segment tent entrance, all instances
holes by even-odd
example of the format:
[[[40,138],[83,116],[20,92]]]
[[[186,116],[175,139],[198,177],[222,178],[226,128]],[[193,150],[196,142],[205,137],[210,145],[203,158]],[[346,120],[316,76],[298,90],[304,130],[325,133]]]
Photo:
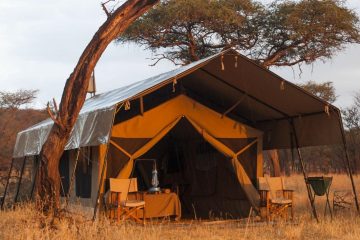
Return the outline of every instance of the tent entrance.
[[[178,193],[182,206],[182,216],[189,218],[209,218],[213,217],[234,218],[245,217],[248,213],[251,206],[244,191],[237,178],[236,171],[233,166],[231,157],[226,156],[220,152],[205,140],[186,118],[182,118],[168,133],[149,150],[138,158],[156,159],[158,168],[160,184],[160,188],[168,188]],[[138,178],[140,190],[147,190],[151,184],[151,176],[152,164],[148,162],[137,162],[132,174]],[[255,144],[243,152],[241,160],[242,164],[246,164],[246,169],[253,180],[256,181],[256,160],[257,146]],[[254,139],[248,138],[243,139],[221,139],[236,152],[240,149],[245,147]]]

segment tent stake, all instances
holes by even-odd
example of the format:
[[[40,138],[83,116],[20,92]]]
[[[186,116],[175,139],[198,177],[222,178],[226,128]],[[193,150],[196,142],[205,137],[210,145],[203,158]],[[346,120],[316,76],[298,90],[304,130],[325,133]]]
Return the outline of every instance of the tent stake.
[[[5,201],[6,196],[9,183],[11,177],[11,173],[13,168],[14,160],[14,159],[13,157],[11,163],[10,168],[8,174],[7,181],[4,192],[3,197],[3,199],[1,203],[1,208],[3,211],[3,208]]]
[[[100,200],[99,198],[100,198],[101,187],[103,186],[104,182],[104,178],[106,166],[107,166],[108,154],[110,146],[111,130],[109,132],[107,145],[106,146],[106,152],[104,158],[103,166],[102,167],[98,190],[95,204],[94,208],[93,219],[91,220],[95,221],[98,208]],[[122,103],[119,107],[114,110],[112,123],[111,125],[111,129],[113,127],[116,115],[124,105],[124,103]]]
[[[348,152],[346,139],[345,135],[342,120],[340,112],[339,114],[340,126],[340,130],[341,130],[343,146],[345,154],[346,162],[346,167],[351,181],[353,193],[354,195],[355,204],[357,209],[358,214],[360,214],[359,204],[358,202],[358,198],[354,181],[353,177],[352,170],[349,158]]]
[[[313,214],[313,215],[318,223],[319,221],[314,203],[311,191],[310,186],[307,180],[307,174],[305,169],[305,165],[302,156],[299,146],[298,138],[293,120],[290,121],[292,127],[295,140],[295,144],[297,149],[298,156],[300,161],[304,179],[306,185],[308,196],[311,206]]]
[[[40,160],[37,154],[34,159],[35,163],[36,161],[36,166],[34,178],[32,185],[30,197],[30,199],[33,199],[33,196],[35,188],[37,177],[40,166],[41,161]]]
[[[27,157],[25,155],[21,169],[20,177],[19,178],[19,182],[17,187],[16,194],[14,199],[14,203],[17,203],[18,199],[18,195],[19,193],[22,180],[24,170]]]

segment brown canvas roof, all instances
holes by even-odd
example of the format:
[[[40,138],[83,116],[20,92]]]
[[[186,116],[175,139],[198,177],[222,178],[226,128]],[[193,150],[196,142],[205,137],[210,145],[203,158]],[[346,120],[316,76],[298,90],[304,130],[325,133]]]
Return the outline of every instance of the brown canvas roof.
[[[287,81],[270,71],[260,66],[233,50],[229,50],[185,77],[183,81],[184,88],[189,90],[189,94],[196,96],[218,109],[224,109],[224,113],[230,111],[229,116],[242,119],[243,122],[264,132],[264,149],[290,148],[294,140],[289,136],[293,135],[291,123],[293,121],[299,140],[299,147],[341,143],[341,135],[342,127],[340,117],[340,112],[337,108],[295,85]]]

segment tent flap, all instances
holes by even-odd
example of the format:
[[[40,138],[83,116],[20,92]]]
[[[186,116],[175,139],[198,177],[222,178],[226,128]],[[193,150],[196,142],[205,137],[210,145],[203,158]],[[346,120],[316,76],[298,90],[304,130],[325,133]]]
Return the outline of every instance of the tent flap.
[[[251,204],[256,210],[259,206],[260,197],[258,192],[255,187],[252,183],[250,179],[245,170],[237,158],[242,152],[246,150],[249,145],[244,148],[237,153],[234,152],[225,145],[215,138],[209,134],[208,134],[206,130],[201,128],[200,126],[191,119],[187,118],[194,127],[204,138],[207,141],[220,152],[232,158],[232,164],[235,170],[238,180],[241,185]],[[257,140],[253,141],[257,143]]]

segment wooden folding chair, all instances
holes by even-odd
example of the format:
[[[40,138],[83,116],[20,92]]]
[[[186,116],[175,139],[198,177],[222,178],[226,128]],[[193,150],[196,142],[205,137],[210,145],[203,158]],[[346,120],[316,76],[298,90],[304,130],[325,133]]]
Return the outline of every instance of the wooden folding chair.
[[[117,221],[131,219],[136,221],[136,222],[145,224],[145,202],[142,200],[128,200],[128,193],[134,192],[138,192],[137,180],[136,178],[128,179],[118,179],[110,178],[110,203],[108,208],[109,210],[109,218],[114,219],[116,214]],[[143,216],[142,221],[137,215],[137,211],[143,209]]]
[[[283,179],[280,177],[259,177],[258,180],[258,184],[260,196],[260,201],[261,207],[266,209],[266,217],[268,221],[272,220],[276,217],[280,217],[288,219],[288,211],[290,208],[291,216],[292,221],[294,217],[293,204],[293,190],[285,189]]]

